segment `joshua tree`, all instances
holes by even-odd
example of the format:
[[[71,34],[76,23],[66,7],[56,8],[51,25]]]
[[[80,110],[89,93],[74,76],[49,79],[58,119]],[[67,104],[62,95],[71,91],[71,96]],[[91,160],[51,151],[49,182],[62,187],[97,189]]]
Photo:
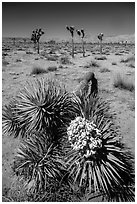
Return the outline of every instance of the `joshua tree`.
[[[13,45],[15,45],[16,38],[14,38],[16,37],[12,38],[13,42]]]
[[[70,31],[72,39],[72,56],[74,59],[74,41],[73,36],[74,38],[74,33],[75,27],[73,26],[68,27],[70,26],[66,26],[66,28],[69,32]]]
[[[76,30],[78,35],[81,37],[82,43],[83,57],[85,57],[84,43],[83,37],[84,39],[85,36],[84,29],[80,29],[82,30]]]
[[[44,30],[43,32],[41,28],[39,29],[33,30],[32,34],[31,39],[34,43],[34,46],[35,48],[37,43],[38,45],[37,50],[38,48],[38,55],[39,53],[39,43],[40,37],[44,34]]]
[[[98,38],[100,41],[100,54],[102,54],[102,42],[104,34],[102,33],[101,32],[98,36]]]

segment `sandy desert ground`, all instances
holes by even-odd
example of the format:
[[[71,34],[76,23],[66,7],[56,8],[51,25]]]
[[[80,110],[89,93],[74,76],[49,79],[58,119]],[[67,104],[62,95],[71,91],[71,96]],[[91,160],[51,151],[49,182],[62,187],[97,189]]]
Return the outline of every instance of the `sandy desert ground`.
[[[131,91],[114,87],[114,81],[118,76],[120,74],[126,82],[135,85],[135,50],[134,44],[105,44],[103,47],[103,54],[100,56],[98,44],[86,44],[86,56],[82,57],[81,47],[77,43],[75,50],[75,56],[73,60],[70,55],[71,49],[71,45],[66,43],[62,44],[56,43],[41,43],[40,48],[40,52],[39,56],[33,48],[33,44],[23,41],[21,42],[17,41],[14,46],[13,41],[9,39],[7,40],[3,40],[3,49],[2,53],[3,57],[2,62],[2,106],[9,103],[12,97],[16,95],[19,90],[25,85],[27,81],[42,77],[46,79],[49,76],[60,80],[70,92],[79,84],[85,73],[92,71],[94,72],[97,79],[98,79],[99,93],[103,99],[109,102],[112,110],[116,111],[116,123],[120,126],[120,130],[125,144],[130,148],[133,154],[135,154],[135,90]],[[19,143],[19,139],[2,134],[2,180],[3,194],[6,195],[14,178],[12,168],[13,159]],[[48,72],[40,74],[33,74],[32,71],[35,67],[42,68]]]

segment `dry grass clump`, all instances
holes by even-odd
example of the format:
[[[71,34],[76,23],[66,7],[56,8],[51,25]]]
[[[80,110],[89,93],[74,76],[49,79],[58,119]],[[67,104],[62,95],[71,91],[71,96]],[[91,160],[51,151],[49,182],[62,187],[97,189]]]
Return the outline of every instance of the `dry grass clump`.
[[[56,55],[52,56],[46,56],[47,60],[52,61],[57,61],[58,60],[58,56]]]
[[[128,66],[132,68],[135,68],[135,64],[134,63],[130,63]]]
[[[115,55],[119,55],[120,56],[124,54],[117,52],[116,52]]]
[[[45,69],[39,66],[34,66],[36,67],[33,67],[31,74],[32,75],[36,74],[35,75],[46,73],[48,72],[47,69]]]
[[[6,66],[9,65],[9,62],[4,59],[2,61],[2,66]]]
[[[121,89],[124,89],[132,92],[133,91],[135,90],[135,85],[131,82],[129,81],[125,78],[119,74],[117,74],[117,75],[114,79],[114,84],[113,82],[114,87]]]
[[[133,61],[135,61],[135,56],[131,56],[125,59],[121,59],[121,61],[119,62],[123,63],[127,63]]]
[[[57,70],[57,67],[55,66],[50,66],[47,68],[46,69],[39,66],[37,66],[33,67],[33,71],[32,69],[31,75],[36,75],[45,73],[52,72]]]
[[[84,68],[99,67],[99,64],[95,61],[93,61],[84,66]]]
[[[51,72],[56,71],[57,71],[57,67],[55,66],[49,66],[47,69],[47,71]]]
[[[107,68],[104,68],[100,69],[101,74],[102,73],[109,72],[111,71]]]
[[[34,54],[34,53],[30,51],[26,51],[26,54]]]
[[[112,65],[117,65],[117,63],[116,62],[112,62]]]
[[[68,57],[69,56],[62,56],[60,59],[60,63],[63,64],[71,64],[71,62]]]
[[[106,60],[108,59],[104,56],[99,56],[94,58],[97,60]]]

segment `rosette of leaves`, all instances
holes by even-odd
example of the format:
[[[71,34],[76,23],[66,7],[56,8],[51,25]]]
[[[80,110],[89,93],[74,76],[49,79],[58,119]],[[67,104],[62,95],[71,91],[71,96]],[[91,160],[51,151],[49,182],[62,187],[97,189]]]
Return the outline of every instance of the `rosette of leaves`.
[[[66,170],[66,166],[62,158],[61,150],[58,146],[53,143],[49,142],[48,137],[49,136],[45,136],[45,133],[42,133],[34,132],[29,134],[28,133],[27,139],[23,140],[20,145],[17,151],[17,155],[15,157],[14,166],[13,168],[15,173],[26,181],[25,185],[29,192],[33,193],[34,194],[45,192],[46,188],[49,183],[51,179],[55,181],[53,182],[60,181]]]
[[[4,108],[3,106],[2,118],[3,128],[3,133],[8,133],[9,136],[13,135],[15,138],[19,136],[20,135],[24,135],[25,133],[25,125],[21,125],[20,121],[18,119],[18,108],[17,101],[14,97],[14,100],[13,98],[7,106],[6,104]]]
[[[101,196],[108,201],[134,201],[134,178],[133,157],[131,153],[125,146],[122,142],[120,138],[119,132],[119,128],[114,124],[114,119],[107,103],[102,101],[102,100],[98,98],[96,99],[90,99],[85,106],[81,107],[82,113],[80,117],[83,122],[76,124],[77,118],[71,122],[68,128],[68,140],[70,143],[70,149],[69,149],[66,157],[66,161],[68,165],[68,169],[70,172],[70,178],[72,182],[72,185],[77,184],[78,187],[83,194],[89,194],[89,201],[96,196]],[[84,124],[87,119],[89,124],[95,124],[95,130],[93,127],[94,137],[96,144],[94,149],[93,145],[89,146],[87,140],[83,141],[90,133],[90,137],[93,137],[92,131],[87,133],[87,124]],[[100,145],[96,145],[99,137]],[[75,133],[80,136],[76,137]],[[88,154],[89,155],[85,154],[88,150]],[[83,133],[86,134],[82,137]],[[84,154],[81,153],[84,151]]]
[[[79,110],[77,102],[73,96],[69,93],[56,81],[50,80],[50,79],[46,81],[42,78],[29,83],[21,90],[20,90],[14,101],[8,105],[3,109],[3,125],[5,129],[10,135],[13,134],[17,137],[17,136],[21,135],[21,137],[25,137],[24,130],[27,134],[32,131],[41,131],[45,130],[46,132],[50,132],[51,136],[55,139],[57,136],[57,129],[62,127],[66,127],[72,119],[74,119]]]

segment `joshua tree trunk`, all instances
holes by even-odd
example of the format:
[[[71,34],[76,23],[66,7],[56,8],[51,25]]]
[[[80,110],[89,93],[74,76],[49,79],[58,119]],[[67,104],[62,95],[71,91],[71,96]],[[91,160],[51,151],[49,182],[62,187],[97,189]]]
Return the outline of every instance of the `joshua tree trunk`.
[[[100,40],[100,54],[102,54],[102,40]]]
[[[82,47],[83,53],[83,57],[85,57],[85,53],[84,46],[84,41],[82,37]]]
[[[74,58],[74,41],[72,36],[72,58]]]
[[[38,55],[39,53],[39,39],[38,41]]]

